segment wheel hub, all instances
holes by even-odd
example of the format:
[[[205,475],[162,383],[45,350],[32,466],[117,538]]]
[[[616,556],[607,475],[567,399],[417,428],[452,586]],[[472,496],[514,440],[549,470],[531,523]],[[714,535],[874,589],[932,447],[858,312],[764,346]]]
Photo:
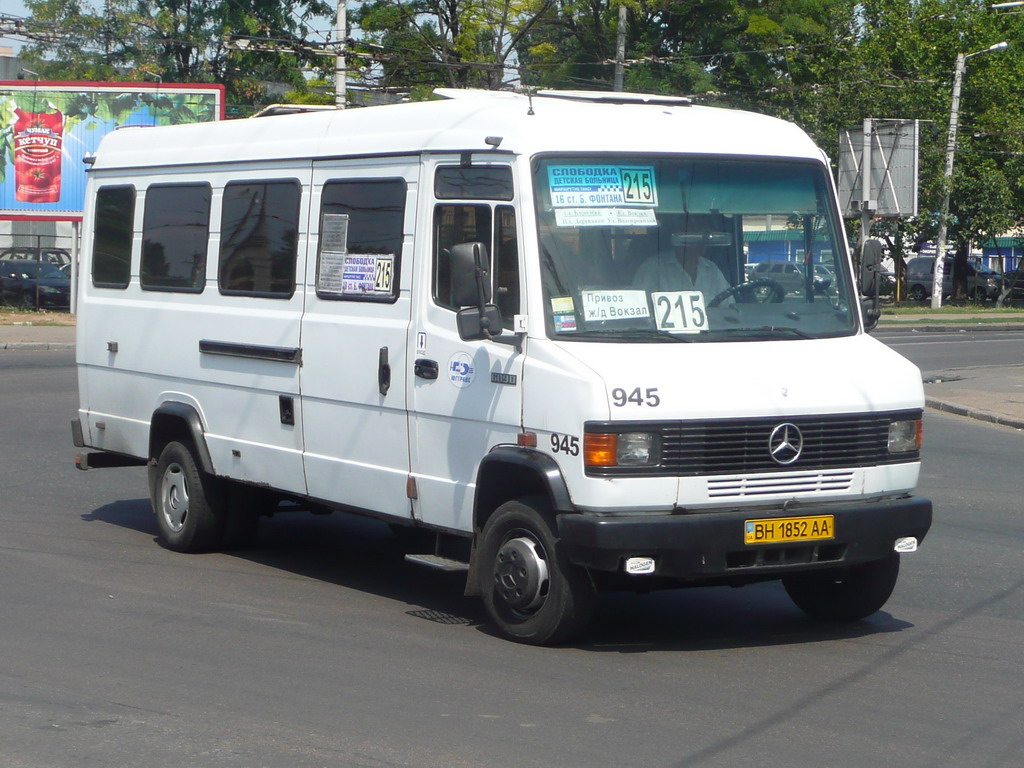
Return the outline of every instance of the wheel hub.
[[[547,564],[536,542],[526,537],[517,537],[506,541],[499,550],[495,561],[494,574],[497,592],[510,607],[521,612],[532,611],[542,604],[547,595],[549,577]]]
[[[162,505],[164,518],[172,531],[177,532],[183,528],[185,519],[187,515],[189,506],[189,496],[184,473],[179,465],[172,465],[167,468],[163,481]]]

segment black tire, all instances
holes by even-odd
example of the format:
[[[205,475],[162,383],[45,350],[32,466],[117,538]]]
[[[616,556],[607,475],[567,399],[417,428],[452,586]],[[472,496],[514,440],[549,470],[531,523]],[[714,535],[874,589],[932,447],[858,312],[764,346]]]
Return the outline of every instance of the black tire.
[[[915,284],[910,287],[910,298],[916,301],[922,301],[927,298],[927,294],[923,286],[919,284]]]
[[[156,514],[160,541],[169,549],[179,552],[193,553],[214,550],[221,544],[225,518],[222,488],[217,480],[201,471],[190,446],[173,440],[163,448],[156,465],[150,472],[150,489],[152,506]]]
[[[596,590],[586,570],[567,561],[558,542],[553,516],[540,498],[527,498],[508,502],[500,506],[485,524],[480,546],[478,579],[487,612],[501,635],[513,641],[534,645],[551,645],[564,642],[579,634],[592,618],[596,604]]]
[[[900,562],[899,554],[895,552],[879,560],[847,567],[802,573],[783,578],[783,584],[786,591],[795,604],[807,614],[817,619],[839,621],[850,621],[862,619],[880,610],[892,594],[898,577]]]

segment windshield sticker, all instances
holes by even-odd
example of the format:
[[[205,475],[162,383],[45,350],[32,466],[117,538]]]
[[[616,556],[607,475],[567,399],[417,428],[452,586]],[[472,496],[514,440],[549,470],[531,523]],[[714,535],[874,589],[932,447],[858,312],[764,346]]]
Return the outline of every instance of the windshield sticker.
[[[646,318],[650,315],[646,292],[639,290],[626,290],[612,291],[602,290],[600,291],[582,291],[582,298],[584,317],[587,322],[597,322],[601,321]]]
[[[709,329],[708,320],[703,293],[699,291],[684,291],[680,292],[652,292],[651,297],[654,304],[656,325],[659,330],[675,333],[698,333]]]
[[[551,304],[554,325],[556,333],[575,332],[577,329],[574,303],[572,297],[552,297]]]
[[[554,165],[548,167],[549,189],[553,208],[571,208],[630,205],[635,206],[654,207],[658,205],[654,166],[578,165]]]
[[[343,291],[343,283],[344,261],[347,254],[347,240],[348,216],[343,214],[324,214],[320,236],[320,254],[317,273],[317,291],[321,294],[341,295]]]
[[[394,260],[394,255],[354,254],[344,254],[342,282],[342,292],[347,295],[390,295],[392,291]]]
[[[596,208],[561,208],[555,210],[555,222],[558,227],[584,227],[593,226],[640,227],[657,226],[657,221],[654,208]]]

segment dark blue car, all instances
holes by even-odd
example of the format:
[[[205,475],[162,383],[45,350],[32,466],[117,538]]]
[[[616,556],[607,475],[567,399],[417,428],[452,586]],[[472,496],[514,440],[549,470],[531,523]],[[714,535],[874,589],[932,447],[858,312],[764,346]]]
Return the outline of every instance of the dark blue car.
[[[53,264],[27,260],[0,260],[0,299],[4,304],[30,309],[68,309],[70,305],[70,277]]]

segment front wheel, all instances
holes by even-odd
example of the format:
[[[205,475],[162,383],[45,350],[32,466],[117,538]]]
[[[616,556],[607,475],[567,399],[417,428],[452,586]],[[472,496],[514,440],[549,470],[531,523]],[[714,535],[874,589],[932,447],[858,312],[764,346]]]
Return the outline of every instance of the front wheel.
[[[164,447],[155,466],[150,471],[150,486],[152,506],[156,514],[160,541],[169,549],[180,552],[199,552],[213,550],[220,545],[224,528],[224,507],[221,489],[216,480],[201,471],[190,447],[180,442],[172,441]]]
[[[851,566],[797,574],[783,578],[784,588],[795,604],[806,613],[814,618],[826,620],[849,621],[862,619],[880,610],[892,594],[898,577],[900,561],[899,553],[892,553],[882,559]]]
[[[480,547],[479,584],[487,612],[500,633],[508,639],[532,645],[550,645],[566,641],[583,630],[590,621],[596,605],[596,592],[588,573],[582,568],[569,563],[558,545],[553,517],[541,499],[528,498],[508,502],[500,506],[485,524]]]

